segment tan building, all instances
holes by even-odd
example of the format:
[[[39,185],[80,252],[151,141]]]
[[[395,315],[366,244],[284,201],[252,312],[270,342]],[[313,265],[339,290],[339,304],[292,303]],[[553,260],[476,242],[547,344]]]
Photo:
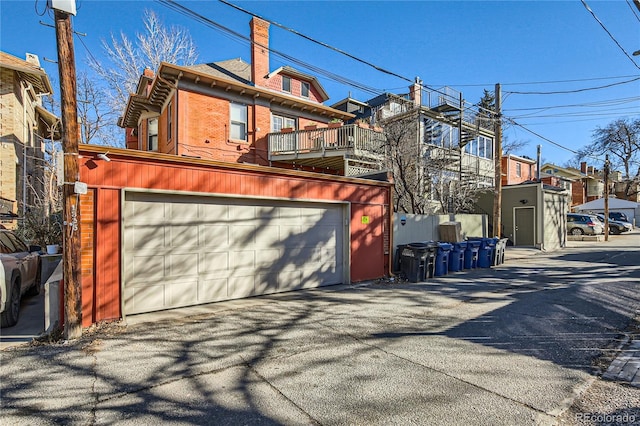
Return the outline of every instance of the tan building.
[[[40,66],[38,57],[27,53],[25,60],[0,51],[0,221],[6,228],[15,228],[17,223],[9,218],[16,215],[20,216],[44,194],[45,188],[44,178],[45,174],[44,148],[46,140],[59,139],[59,119],[42,107],[42,97],[53,92],[50,81],[46,73]]]

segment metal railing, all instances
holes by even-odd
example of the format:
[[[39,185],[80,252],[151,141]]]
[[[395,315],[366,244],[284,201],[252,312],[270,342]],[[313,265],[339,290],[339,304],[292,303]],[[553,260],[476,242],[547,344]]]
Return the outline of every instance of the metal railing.
[[[383,132],[353,124],[334,128],[319,128],[312,130],[299,130],[287,133],[270,133],[268,136],[269,156],[297,154],[322,153],[332,150],[342,150],[354,155],[376,158],[384,154],[385,144],[385,137]]]

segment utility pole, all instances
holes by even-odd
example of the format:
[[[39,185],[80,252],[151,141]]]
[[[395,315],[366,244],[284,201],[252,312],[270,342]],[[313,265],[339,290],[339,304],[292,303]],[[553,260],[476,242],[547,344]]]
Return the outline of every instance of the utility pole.
[[[65,320],[64,333],[66,339],[76,339],[82,335],[82,324],[80,274],[80,220],[78,196],[75,192],[75,183],[79,180],[77,103],[75,60],[70,12],[56,8],[54,3],[59,75],[60,80],[62,131],[62,146],[64,157],[63,211],[64,219],[63,269],[64,289],[64,300]],[[75,14],[75,3],[72,12]]]
[[[495,191],[494,195],[493,216],[493,232],[496,237],[502,238],[501,217],[502,189],[501,177],[502,173],[501,159],[502,157],[502,150],[501,101],[501,87],[499,83],[495,85],[495,115],[494,119],[495,147],[494,153],[495,161],[495,181],[494,185]]]
[[[609,178],[610,168],[609,157],[606,153],[604,168],[604,231],[605,241],[609,241]]]

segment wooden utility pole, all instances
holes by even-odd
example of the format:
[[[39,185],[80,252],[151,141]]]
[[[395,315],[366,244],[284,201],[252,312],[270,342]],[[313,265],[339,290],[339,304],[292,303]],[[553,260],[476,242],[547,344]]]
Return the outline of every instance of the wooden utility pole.
[[[608,153],[605,158],[604,171],[604,231],[605,241],[609,241],[609,180],[610,166]]]
[[[495,148],[494,152],[495,162],[495,178],[494,189],[495,187],[493,210],[493,235],[499,238],[502,238],[501,215],[502,191],[502,185],[501,181],[502,171],[501,161],[502,155],[502,151],[501,100],[501,87],[499,83],[495,85],[495,114],[494,118]]]
[[[62,146],[64,157],[63,211],[64,219],[63,269],[64,289],[64,300],[65,320],[64,333],[66,339],[74,339],[80,337],[82,333],[81,293],[80,282],[80,217],[78,196],[75,192],[75,182],[79,180],[78,151],[78,135],[76,77],[73,37],[70,14],[59,10],[55,10],[55,21],[58,56],[58,64],[60,84],[62,121]]]

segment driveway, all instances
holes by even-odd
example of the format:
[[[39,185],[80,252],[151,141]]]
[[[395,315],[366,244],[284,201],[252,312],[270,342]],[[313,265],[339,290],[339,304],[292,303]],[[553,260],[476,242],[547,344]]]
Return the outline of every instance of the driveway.
[[[578,243],[560,252],[513,259],[496,268],[466,271],[416,284],[395,281],[326,288],[216,304],[181,312],[130,317],[127,324],[103,325],[87,332],[79,341],[49,345],[12,348],[1,352],[2,424],[351,424],[466,424],[511,425],[557,424],[576,396],[592,385],[602,367],[602,355],[621,343],[640,305],[640,234],[618,236],[607,243]],[[608,405],[617,413],[640,416],[638,393],[629,393],[628,409]]]

